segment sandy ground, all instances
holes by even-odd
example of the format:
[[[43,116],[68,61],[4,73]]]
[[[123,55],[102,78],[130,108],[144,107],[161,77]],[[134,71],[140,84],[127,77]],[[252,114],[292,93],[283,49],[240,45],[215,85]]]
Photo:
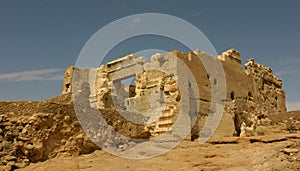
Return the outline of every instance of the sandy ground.
[[[29,171],[53,171],[84,170],[88,171],[109,170],[300,170],[300,133],[297,134],[283,134],[263,136],[239,138],[237,137],[210,139],[207,143],[200,145],[196,142],[184,141],[174,149],[167,153],[154,158],[134,160],[121,158],[110,154],[102,150],[98,150],[90,154],[77,157],[56,158],[48,160],[44,162],[34,163],[20,170]]]

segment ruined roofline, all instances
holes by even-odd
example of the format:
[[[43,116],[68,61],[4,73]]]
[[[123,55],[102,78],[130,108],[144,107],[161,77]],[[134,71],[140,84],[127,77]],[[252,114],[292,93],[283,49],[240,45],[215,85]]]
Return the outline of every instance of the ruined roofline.
[[[264,72],[267,78],[266,79],[273,83],[278,87],[282,87],[282,80],[275,76],[273,73],[272,69],[261,64],[257,62],[252,58],[248,59],[244,65],[245,68],[243,68],[241,59],[240,54],[236,49],[231,48],[223,52],[218,56],[216,57],[206,53],[206,52],[196,49],[195,51],[186,53],[178,50],[174,50],[166,53],[171,53],[175,55],[176,57],[180,58],[187,59],[187,61],[192,62],[193,60],[197,55],[204,54],[205,54],[215,58],[212,59],[220,60],[223,64],[223,68],[225,64],[226,65],[232,68],[236,68],[239,69],[248,75],[253,74],[255,74],[255,72]],[[146,58],[142,56],[138,57],[134,54],[130,54],[125,56],[109,62],[107,64],[103,64],[100,66],[106,65],[109,67],[118,65],[119,63],[124,62],[125,66],[127,61],[129,62],[133,60],[134,60],[138,63],[143,65],[143,64],[147,63]],[[165,55],[163,54],[156,53],[151,56],[151,61],[155,61],[161,55]],[[73,70],[78,68],[76,67],[71,66],[66,69],[68,70],[73,69]]]
[[[254,58],[247,59],[244,65],[245,69],[243,69],[242,64],[242,62],[239,51],[233,48],[232,48],[225,51],[223,51],[220,55],[216,56],[218,57],[212,56],[224,63],[231,61],[235,61],[237,65],[235,66],[240,67],[241,67],[242,70],[246,72],[247,68],[252,67],[264,70],[269,73],[273,75],[273,72],[271,68],[259,63],[254,60]],[[115,60],[111,61],[106,64],[101,64],[103,65],[112,66],[117,64],[123,62],[131,60],[138,60],[138,62],[142,64],[147,63],[146,58],[143,56],[139,56],[139,57],[134,54],[130,54],[123,57],[118,58]],[[194,57],[200,54],[205,54],[211,56],[213,55],[208,54],[205,52],[198,49],[194,50],[196,51],[186,53],[179,50],[174,50],[170,52],[166,52],[168,53],[172,53],[177,57],[187,58],[189,60],[187,61],[192,61],[194,55]],[[161,53],[156,53],[151,56],[151,60],[152,62],[152,58],[159,57],[157,56],[162,55],[165,53],[159,54]],[[70,66],[66,69],[68,70],[72,69],[76,69],[78,68],[74,66]],[[280,80],[278,77],[274,76],[274,80],[275,79],[279,81]]]
[[[264,79],[267,83],[272,84],[279,88],[282,88],[282,80],[274,75],[272,69],[261,64],[253,60],[253,58],[246,60],[246,63],[244,64],[245,68],[243,68],[241,59],[240,54],[236,49],[230,49],[223,52],[217,57],[211,55],[198,49],[194,51],[186,53],[178,50],[174,50],[168,53],[174,54],[178,58],[184,59],[188,62],[192,62],[197,56],[203,54],[204,56],[213,57],[210,59],[217,60],[221,60],[224,70],[236,70],[237,72],[241,71],[247,75],[259,77]],[[122,62],[123,67],[129,67],[135,64],[143,65],[147,63],[146,58],[142,56],[138,57],[134,54],[129,54],[129,55],[117,59],[102,65],[98,67],[98,71],[101,66],[106,66],[114,70],[119,70],[119,64]],[[71,66],[66,69],[65,76],[64,80],[69,83],[63,83],[68,86],[63,88],[68,92],[67,90],[72,81],[71,80],[70,75],[72,72],[72,70],[80,70],[84,69]],[[151,62],[159,60],[160,56],[163,56],[164,54],[155,53],[151,57]]]
[[[270,67],[264,66],[264,65],[259,63],[254,60],[254,58],[251,58],[247,60],[246,61],[245,65],[244,63],[245,67],[251,66],[250,67],[262,68],[270,73],[274,74],[273,73],[273,71]]]
[[[109,62],[105,65],[109,66],[114,65],[118,63],[120,63],[124,61],[129,60],[135,59],[138,57],[134,54],[130,54],[128,55],[127,55],[123,57],[117,59]]]
[[[275,85],[276,87],[281,88],[282,88],[283,82],[282,80],[274,75],[272,69],[270,67],[264,66],[264,65],[257,62],[252,58],[251,58],[247,60],[244,66],[245,66],[245,73],[248,75],[258,75],[260,73],[265,80],[270,83]]]
[[[221,53],[222,54],[218,56],[218,59],[222,61],[226,61],[229,57],[230,58],[236,61],[236,62],[240,62],[241,64],[241,60],[240,53],[236,50],[232,48],[230,49],[229,49]]]

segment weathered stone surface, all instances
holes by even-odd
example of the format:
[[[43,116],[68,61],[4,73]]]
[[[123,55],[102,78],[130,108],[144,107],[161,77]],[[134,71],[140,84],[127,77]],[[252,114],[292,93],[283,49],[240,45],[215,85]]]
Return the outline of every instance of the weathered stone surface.
[[[246,62],[245,66],[245,70],[246,74],[252,78],[254,87],[254,95],[253,93],[257,106],[257,112],[275,113],[276,112],[286,112],[285,92],[282,88],[282,80],[273,75],[272,70],[268,67],[266,67],[258,63],[257,63],[252,59],[251,59]]]
[[[215,144],[237,144],[238,142],[238,137],[228,137],[224,138],[211,138],[208,142],[208,143]]]
[[[0,169],[14,170],[17,168],[21,168],[26,166],[33,162],[43,161],[52,158],[60,156],[74,156],[89,153],[99,148],[95,145],[94,145],[81,128],[74,111],[73,106],[69,101],[70,97],[69,98],[62,96],[40,102],[0,102],[0,129],[2,130],[0,133]]]
[[[72,81],[74,70],[75,67],[73,66],[69,66],[66,70],[64,76],[63,84],[62,89],[62,94],[64,94],[71,93],[72,91]]]
[[[174,123],[180,109],[182,92],[180,92],[176,81],[172,78],[177,76],[178,60],[182,61],[190,70],[194,77],[199,90],[199,110],[196,119],[191,116],[191,121],[196,121],[191,133],[192,139],[197,138],[211,109],[211,93],[218,93],[216,92],[211,92],[211,82],[219,87],[217,78],[211,78],[211,73],[207,73],[206,70],[197,54],[208,55],[198,50],[187,54],[176,50],[170,53],[153,55],[150,62],[146,62],[145,58],[136,56],[132,54],[108,63],[99,67],[96,74],[95,85],[89,85],[96,89],[91,91],[90,100],[97,104],[91,104],[101,109],[108,108],[119,108],[132,111],[136,110],[149,118],[153,123],[149,125],[145,124],[145,128],[149,128],[154,136],[169,130]],[[223,67],[226,79],[227,95],[224,115],[214,136],[220,137],[236,135],[239,136],[247,136],[261,134],[256,132],[257,125],[265,125],[271,123],[265,118],[269,113],[282,112],[286,111],[285,92],[282,88],[282,81],[273,74],[271,69],[260,64],[251,59],[247,61],[243,70],[240,53],[233,49],[224,52],[215,60],[219,59]],[[63,92],[70,92],[70,83],[72,79],[71,72],[75,69],[71,67],[66,70]],[[135,77],[135,81],[126,87],[121,81],[131,77]],[[75,68],[77,72],[76,78],[84,78],[77,75],[85,75],[85,80],[89,77],[84,69],[81,74],[80,68]],[[174,73],[172,74],[161,72],[165,69]],[[91,99],[95,96],[95,100]]]
[[[206,143],[200,146],[196,140],[195,142],[185,141],[181,142],[176,148],[165,154],[150,159],[138,160],[130,160],[111,155],[102,150],[98,150],[91,154],[78,157],[66,158],[58,158],[50,160],[44,162],[34,163],[24,169],[26,171],[39,170],[43,171],[44,170],[59,169],[55,166],[60,166],[65,170],[69,169],[76,170],[104,170],[135,170],[139,169],[146,170],[224,170],[300,170],[300,152],[294,153],[284,153],[282,149],[290,148],[291,150],[299,149],[300,145],[300,139],[288,139],[284,141],[270,143],[254,142],[250,141],[250,137],[231,137],[229,138],[212,138],[210,142],[217,142],[215,143]],[[239,142],[235,142],[237,138]]]
[[[145,65],[145,58],[138,58],[134,55],[128,55],[128,56],[118,59],[100,67],[97,73],[96,86],[97,107],[101,109],[110,109],[115,108],[139,113],[148,119],[144,121],[145,129],[150,130],[151,135],[156,135],[168,131],[170,127],[174,122],[178,113],[180,96],[176,82],[171,76],[158,70],[152,70],[154,69],[158,69],[154,64],[161,62],[160,66],[167,65],[167,61],[162,62],[163,56],[155,55],[151,59],[155,67],[151,65]],[[135,77],[135,84],[130,84],[127,88],[121,81],[129,77]],[[164,95],[164,99],[160,98]],[[177,64],[173,62],[172,64]]]
[[[176,72],[177,66],[176,60],[180,60],[188,67],[195,78],[199,91],[200,96],[193,105],[199,104],[200,108],[197,114],[190,115],[190,121],[182,122],[178,125],[191,124],[192,120],[196,122],[191,132],[191,138],[195,140],[201,131],[210,111],[211,103],[211,83],[221,86],[216,78],[212,78],[211,73],[207,73],[197,54],[205,54],[200,51],[185,53],[176,50],[166,54],[156,54],[151,57],[151,62],[146,62],[144,58],[130,55],[111,62],[96,69],[85,69],[73,67],[68,67],[65,74],[62,90],[62,95],[44,101],[0,102],[0,170],[13,170],[31,165],[26,170],[55,170],[60,169],[80,170],[89,168],[95,156],[92,155],[87,164],[79,164],[82,158],[78,158],[73,162],[74,157],[64,161],[60,159],[51,159],[57,157],[76,156],[93,152],[99,148],[94,144],[105,140],[106,142],[116,146],[118,150],[130,149],[136,142],[121,143],[119,137],[110,137],[108,131],[100,129],[83,130],[75,113],[73,103],[77,100],[79,111],[84,113],[83,117],[94,115],[96,120],[87,120],[87,122],[99,124],[97,119],[100,110],[103,118],[114,130],[124,136],[138,139],[151,138],[160,134],[178,129],[178,131],[186,127],[172,127],[178,119],[178,114],[183,105],[184,93],[191,92],[188,84],[181,90],[176,78],[180,73]],[[167,154],[150,160],[149,166],[150,170],[158,169],[153,164],[162,161],[174,170],[178,169],[178,158],[181,168],[192,169],[223,169],[224,167],[236,170],[241,168],[251,170],[275,168],[299,170],[300,155],[299,151],[300,111],[286,112],[285,99],[285,93],[282,87],[282,81],[273,75],[271,69],[255,62],[253,59],[248,60],[243,71],[239,52],[231,48],[220,55],[219,59],[224,68],[227,85],[227,93],[225,111],[218,127],[211,140],[201,146],[197,143],[185,145],[192,142],[183,141],[173,155]],[[97,162],[111,163],[113,159],[111,155],[105,154],[102,150],[95,153],[102,153]],[[136,77],[128,86],[121,81],[130,77]],[[122,165],[119,169],[129,168],[125,160],[118,159]],[[87,106],[81,105],[80,97],[85,97]],[[116,170],[115,165],[110,165],[104,168]],[[171,70],[173,75],[162,71],[167,69]],[[210,164],[213,159],[216,164],[214,167]],[[190,167],[186,167],[186,163],[191,163]],[[193,113],[187,109],[186,113]],[[139,163],[144,167],[146,163]],[[94,137],[88,138],[91,133]],[[232,137],[233,134],[241,137]],[[144,123],[136,123],[132,121],[142,122]],[[263,152],[256,148],[262,148]],[[203,158],[199,161],[199,155]],[[240,156],[235,154],[241,152]],[[138,163],[134,161],[132,165]]]
[[[295,148],[284,148],[286,149],[282,149],[281,152],[282,152],[289,155],[293,155],[294,153],[298,153],[299,151],[299,149]]]

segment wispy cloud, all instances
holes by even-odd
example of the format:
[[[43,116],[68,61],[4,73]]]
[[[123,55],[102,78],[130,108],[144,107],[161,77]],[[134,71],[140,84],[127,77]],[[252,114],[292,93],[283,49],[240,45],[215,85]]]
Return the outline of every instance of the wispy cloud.
[[[299,110],[300,110],[300,101],[287,101],[287,107],[288,111]]]
[[[63,78],[64,70],[66,69],[62,68],[52,68],[54,69],[49,69],[35,70],[20,72],[8,73],[0,74],[0,81],[27,81],[46,80],[62,80]]]
[[[190,13],[187,15],[183,17],[182,18],[186,19],[196,17],[198,17],[204,14],[202,10],[201,12],[199,11],[191,13]]]
[[[286,64],[290,64],[299,63],[300,61],[300,57],[296,57],[298,58],[287,58],[283,60],[280,60],[276,63],[281,65],[284,64],[282,65]]]
[[[276,67],[278,71],[273,72],[277,75],[284,75],[295,74],[300,73],[300,70],[298,66],[299,66],[300,62],[300,58],[298,57],[295,57],[291,58],[287,58],[276,61],[275,65],[278,67]]]
[[[283,70],[275,72],[275,75],[284,75],[293,74],[300,73],[300,69],[297,69],[293,70]]]

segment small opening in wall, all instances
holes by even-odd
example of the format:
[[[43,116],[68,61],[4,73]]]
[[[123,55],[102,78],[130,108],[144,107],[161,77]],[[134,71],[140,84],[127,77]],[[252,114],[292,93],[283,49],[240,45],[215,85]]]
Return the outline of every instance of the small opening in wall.
[[[68,84],[65,84],[66,88],[66,92],[70,87],[70,83],[66,83]]]
[[[214,85],[217,85],[217,80],[218,79],[214,78]]]
[[[131,97],[134,97],[136,94],[135,90],[136,86],[135,85],[131,85],[130,83],[129,88],[129,93],[128,91],[129,95],[129,99]]]
[[[249,97],[253,97],[252,93],[249,91],[248,94]]]
[[[234,101],[235,96],[233,90],[230,95],[232,101],[233,99]]]
[[[210,78],[210,74],[208,72],[207,77],[209,80]]]

